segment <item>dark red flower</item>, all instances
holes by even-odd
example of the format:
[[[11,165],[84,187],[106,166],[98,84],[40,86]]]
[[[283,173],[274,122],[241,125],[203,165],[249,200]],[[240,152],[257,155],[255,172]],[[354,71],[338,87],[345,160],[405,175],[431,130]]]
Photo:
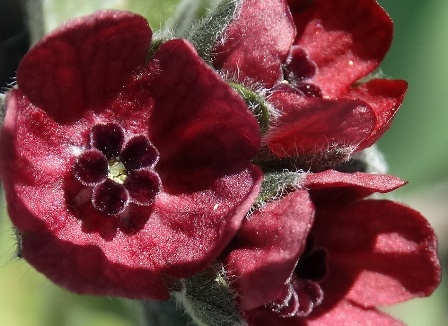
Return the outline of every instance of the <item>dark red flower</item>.
[[[329,170],[324,172],[304,176],[300,186],[309,190],[299,189],[279,200],[268,203],[246,221],[230,246],[230,251],[224,262],[230,282],[237,294],[238,306],[251,326],[288,325],[402,325],[398,321],[378,311],[375,307],[392,304],[431,293],[440,280],[440,266],[437,256],[437,247],[435,235],[428,223],[419,213],[402,204],[386,200],[361,199],[375,192],[389,192],[405,183],[393,176],[361,173],[348,174]]]
[[[6,115],[0,141],[1,173],[11,219],[20,232],[23,257],[38,270],[63,287],[82,293],[140,298],[168,299],[169,280],[189,276],[207,267],[232,238],[258,193],[262,172],[248,161],[256,154],[260,144],[260,136],[257,122],[240,97],[212,70],[200,59],[191,45],[183,40],[171,40],[161,45],[148,60],[152,32],[143,17],[126,12],[103,11],[73,21],[53,32],[32,48],[20,64],[17,74],[18,86],[9,92],[6,99]]]
[[[281,115],[271,120],[271,127],[266,136],[267,147],[278,157],[305,156],[320,157],[321,168],[334,165],[332,161],[339,156],[344,160],[354,152],[367,148],[377,141],[386,130],[403,99],[407,86],[405,81],[374,78],[366,82],[358,82],[376,69],[389,48],[392,37],[392,21],[375,0],[345,0],[341,1],[321,0],[265,0],[244,0],[237,19],[230,24],[223,36],[223,41],[215,46],[214,66],[244,85],[266,88],[269,94],[268,100]]]

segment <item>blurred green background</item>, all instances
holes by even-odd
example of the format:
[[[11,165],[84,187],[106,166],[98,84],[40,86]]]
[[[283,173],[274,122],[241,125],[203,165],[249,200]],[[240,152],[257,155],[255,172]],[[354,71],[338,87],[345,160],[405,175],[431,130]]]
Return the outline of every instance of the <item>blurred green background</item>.
[[[389,77],[408,80],[409,84],[407,97],[390,130],[379,143],[389,163],[391,173],[409,181],[409,185],[395,192],[395,199],[402,201],[421,211],[430,221],[439,236],[440,242],[440,255],[446,267],[448,258],[448,109],[448,19],[448,0],[411,1],[407,0],[382,0],[381,3],[395,22],[395,36],[393,44],[382,66],[382,72]],[[124,326],[139,325],[140,313],[138,306],[131,301],[112,298],[97,298],[75,295],[55,286],[25,263],[14,258],[15,248],[14,234],[6,217],[3,202],[0,224],[0,325],[29,326]],[[174,0],[44,0],[41,8],[45,18],[47,31],[52,29],[68,18],[89,13],[99,8],[127,9],[146,16],[154,30],[162,27],[167,17],[172,14],[180,1]],[[413,300],[385,310],[397,316],[411,326],[446,326],[448,319],[448,286],[445,281],[430,298]],[[0,0],[3,11],[8,0]],[[34,29],[36,36],[41,32]]]

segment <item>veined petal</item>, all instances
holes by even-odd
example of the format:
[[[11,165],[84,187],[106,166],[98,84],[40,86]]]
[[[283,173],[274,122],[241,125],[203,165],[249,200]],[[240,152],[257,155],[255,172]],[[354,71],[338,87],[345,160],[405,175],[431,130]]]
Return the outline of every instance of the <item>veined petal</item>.
[[[375,309],[366,309],[350,303],[351,302],[343,301],[329,310],[322,311],[320,314],[313,315],[303,318],[299,317],[289,318],[284,318],[280,317],[275,313],[263,308],[255,309],[246,313],[246,317],[250,326],[276,326],[280,325],[289,326],[329,326],[352,325],[368,325],[401,326],[405,326],[402,322],[390,316]]]
[[[31,104],[25,94],[19,89],[13,89],[6,96],[5,104],[7,109],[5,114],[5,118],[0,135],[1,164],[0,173],[2,178],[10,180],[20,179],[23,183],[31,185],[59,182],[64,173],[69,169],[74,160],[73,149],[80,145],[87,137],[83,126],[68,126],[64,129],[52,119],[47,113]]]
[[[330,304],[334,300],[339,300],[344,296],[361,306],[372,307],[397,303],[411,298],[428,295],[433,291],[440,281],[440,264],[437,257],[437,241],[434,232],[421,214],[405,205],[385,200],[364,200],[355,202],[337,209],[331,208],[318,210],[312,233],[317,244],[330,249],[329,262],[329,276],[322,285],[326,294],[326,304]]]
[[[275,91],[270,100],[280,111],[280,117],[273,124],[266,137],[268,147],[276,156],[283,157],[305,155],[309,154],[324,153],[333,148],[354,151],[360,143],[372,133],[376,120],[374,113],[368,104],[359,100],[308,98],[301,96],[293,92],[285,91]]]
[[[248,81],[254,81],[266,87],[271,87],[282,78],[282,64],[285,60],[295,36],[294,23],[284,0],[244,0],[241,5],[241,9],[235,21],[231,23],[224,33],[223,38],[215,47],[213,63],[215,67],[222,70],[241,82]]]
[[[368,325],[401,326],[405,326],[404,323],[374,308],[364,308],[345,300],[344,300],[329,310],[326,310],[320,314],[316,311],[316,317],[310,316],[311,318],[307,319],[306,324],[308,326],[328,326],[351,325]]]
[[[150,44],[152,33],[146,20],[141,16],[128,12],[108,10],[103,10],[91,15],[73,20],[41,40],[25,56],[17,69],[17,80],[20,89],[26,93],[30,101],[35,105],[42,108],[58,122],[68,122],[79,119],[89,109],[95,108],[99,109],[115,96],[117,92],[135,68],[144,63]]]
[[[184,188],[169,189],[159,196],[154,204],[154,218],[149,220],[149,226],[145,229],[146,235],[141,231],[142,236],[156,244],[153,249],[157,254],[152,259],[165,273],[178,277],[186,277],[202,270],[222,253],[222,251],[239,229],[244,218],[258,195],[262,179],[262,172],[256,166],[249,166],[248,168],[231,172],[227,169],[227,173],[219,177],[212,174],[197,174],[183,177]],[[158,224],[156,228],[151,227],[153,222]],[[157,235],[151,230],[158,229]]]
[[[366,148],[374,144],[388,129],[394,117],[404,98],[407,88],[407,83],[402,80],[373,79],[373,80],[350,89],[346,97],[359,99],[369,103],[377,118],[377,122],[371,135],[359,146],[358,150]]]
[[[310,190],[314,202],[330,204],[332,203],[339,204],[361,199],[377,192],[384,193],[392,191],[408,183],[397,177],[391,175],[375,174],[358,172],[352,173],[345,173],[332,170],[327,170],[316,173],[307,173],[302,184],[303,187]]]
[[[118,246],[114,249],[118,257],[112,265],[108,253],[103,250],[80,234],[79,244],[74,246],[70,241],[65,241],[42,229],[40,231],[24,234],[22,253],[25,259],[29,262],[39,271],[43,273],[52,281],[76,293],[95,295],[101,295],[125,297],[130,297],[138,299],[147,299],[149,295],[154,299],[163,300],[169,299],[169,294],[161,274],[147,266],[132,266],[128,265],[130,255],[124,252],[122,247]]]
[[[337,1],[319,0],[313,0],[302,6],[292,7],[292,12],[297,29],[297,37],[294,43],[306,50],[307,54],[317,67],[316,75],[308,81],[320,87],[324,96],[337,97],[343,95],[354,82],[376,69],[384,57],[391,44],[393,27],[391,19],[375,0],[341,0]],[[293,4],[296,2],[292,0],[289,2]]]
[[[182,170],[195,169],[212,166],[217,169],[224,169],[238,160],[249,160],[255,156],[260,146],[260,133],[257,121],[238,94],[212,69],[199,57],[191,44],[185,40],[175,39],[161,45],[149,64],[142,73],[130,83],[124,94],[136,98],[140,103],[148,103],[150,113],[148,131],[150,140],[159,151],[160,159],[157,165],[158,169],[168,168],[172,170]],[[125,109],[117,108],[117,115],[126,114]]]
[[[232,250],[225,260],[226,272],[232,280],[232,285],[237,291],[240,308],[244,310],[250,310],[263,305],[272,300],[289,278],[297,262],[305,247],[308,234],[313,221],[314,209],[306,191],[298,190],[288,195],[282,199],[271,202],[257,211],[247,220],[243,224],[231,246]]]

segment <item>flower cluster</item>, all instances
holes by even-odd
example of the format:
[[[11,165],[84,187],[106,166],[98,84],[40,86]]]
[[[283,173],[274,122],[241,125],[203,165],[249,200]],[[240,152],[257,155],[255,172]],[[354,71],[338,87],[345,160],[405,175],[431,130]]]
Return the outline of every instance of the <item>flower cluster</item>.
[[[393,201],[367,198],[374,193],[386,193],[406,184],[400,178],[376,172],[361,155],[386,132],[408,88],[405,81],[372,77],[391,44],[392,22],[375,0],[241,0],[211,45],[211,60],[204,60],[189,40],[175,39],[153,42],[151,29],[144,18],[134,13],[107,10],[73,20],[45,37],[26,54],[17,71],[17,85],[5,95],[6,114],[0,137],[0,174],[6,194],[9,215],[19,233],[21,256],[55,283],[78,293],[121,296],[129,298],[166,300],[188,279],[220,263],[236,312],[248,325],[351,325],[360,324],[399,325],[398,321],[375,308],[430,294],[439,283],[440,273],[435,234],[423,216],[408,206]]]

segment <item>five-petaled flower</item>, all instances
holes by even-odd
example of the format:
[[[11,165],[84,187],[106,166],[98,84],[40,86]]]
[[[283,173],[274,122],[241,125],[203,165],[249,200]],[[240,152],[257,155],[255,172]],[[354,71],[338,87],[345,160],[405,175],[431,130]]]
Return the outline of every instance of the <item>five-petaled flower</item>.
[[[250,219],[244,222],[238,234],[229,247],[229,252],[224,261],[228,277],[237,294],[238,306],[250,326],[291,325],[402,325],[399,321],[377,310],[377,306],[389,305],[413,298],[430,294],[439,283],[441,270],[437,255],[437,241],[433,231],[422,215],[405,205],[386,200],[362,199],[375,192],[389,192],[405,183],[394,176],[362,173],[343,173],[331,170],[323,172],[304,174],[300,183],[301,188],[276,201],[272,201],[252,215]]]
[[[262,88],[267,92],[267,99],[280,115],[271,117],[270,128],[265,137],[266,146],[277,157],[299,157],[305,170],[310,169],[315,171],[333,167],[350,158],[351,154],[373,145],[387,129],[403,99],[407,86],[405,81],[374,78],[366,82],[358,82],[377,68],[389,48],[392,38],[392,21],[375,0],[345,0],[341,1],[319,0],[265,0],[244,0],[237,17],[224,32],[222,39],[214,48],[214,66],[223,71],[225,75],[256,90]]]
[[[74,20],[51,33],[31,49],[21,62],[17,72],[17,86],[6,95],[6,118],[1,133],[1,175],[7,199],[9,215],[20,233],[23,257],[53,281],[75,292],[136,298],[168,299],[168,287],[175,278],[188,277],[207,267],[221,252],[236,232],[258,193],[262,172],[249,162],[260,146],[260,134],[257,122],[240,97],[210,68],[204,63],[187,41],[178,39],[165,42],[148,58],[152,34],[145,18],[135,14],[113,11],[101,11],[92,15]]]

